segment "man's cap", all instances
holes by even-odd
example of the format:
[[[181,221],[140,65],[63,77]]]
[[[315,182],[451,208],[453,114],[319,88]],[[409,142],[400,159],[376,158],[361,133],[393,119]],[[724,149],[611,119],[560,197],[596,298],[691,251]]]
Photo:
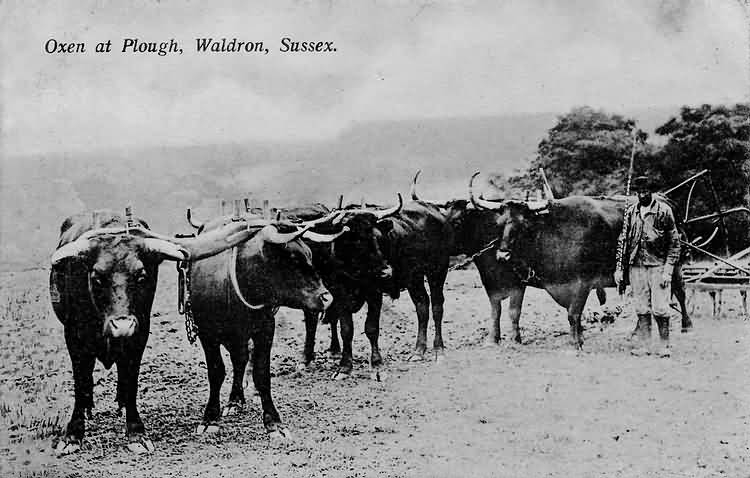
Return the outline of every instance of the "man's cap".
[[[635,191],[655,191],[658,187],[655,181],[651,177],[644,175],[633,178],[632,183],[632,189]]]

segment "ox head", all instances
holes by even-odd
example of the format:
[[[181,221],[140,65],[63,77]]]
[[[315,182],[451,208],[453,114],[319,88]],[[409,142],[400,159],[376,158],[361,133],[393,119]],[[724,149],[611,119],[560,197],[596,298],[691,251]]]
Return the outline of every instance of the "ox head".
[[[238,246],[232,252],[234,266],[230,266],[232,285],[239,298],[251,307],[270,305],[279,305],[316,311],[324,311],[332,302],[333,298],[322,282],[313,264],[311,248],[303,241],[322,242],[331,242],[348,232],[348,228],[339,226],[334,234],[313,233],[312,228],[325,225],[337,217],[337,212],[312,221],[297,223],[261,218],[250,213],[237,216],[227,216],[203,223],[195,240],[202,244],[231,242],[230,247]],[[203,266],[199,260],[195,267],[199,271],[198,276],[216,274],[209,265]],[[200,250],[214,251],[214,247],[193,247],[197,252],[191,251],[191,258],[197,260],[215,253],[200,256]]]
[[[497,215],[496,223],[501,230],[496,248],[496,256],[499,261],[510,261],[514,256],[524,255],[524,251],[532,232],[532,227],[538,215],[548,213],[549,201],[517,201],[513,200],[501,201],[489,201],[475,195],[473,189],[473,180],[480,172],[476,172],[472,178],[469,189],[471,203],[477,210],[491,211]]]
[[[129,234],[115,228],[107,228],[88,231],[73,241],[63,245],[55,251],[51,259],[53,269],[57,269],[65,263],[86,273],[85,282],[89,296],[101,323],[99,328],[103,337],[110,338],[127,338],[136,333],[148,317],[156,286],[158,264],[164,260],[185,260],[189,253],[176,244],[160,239]]]
[[[331,242],[347,232],[347,228],[342,229],[336,234],[323,234],[310,231],[312,224],[308,224],[301,228],[297,225],[279,221],[275,221],[261,228],[248,243],[240,249],[240,255],[236,266],[238,278],[246,290],[257,300],[268,303],[317,312],[325,311],[333,301],[333,297],[324,285],[313,263],[311,249],[302,239],[317,242]]]
[[[398,202],[395,206],[384,209],[364,208],[340,210],[338,217],[333,221],[334,225],[338,224],[347,227],[350,231],[340,236],[335,243],[335,253],[336,259],[351,268],[357,277],[361,279],[389,280],[392,275],[392,268],[387,262],[381,247],[382,232],[376,227],[383,221],[398,214],[403,206],[403,199],[398,193]]]

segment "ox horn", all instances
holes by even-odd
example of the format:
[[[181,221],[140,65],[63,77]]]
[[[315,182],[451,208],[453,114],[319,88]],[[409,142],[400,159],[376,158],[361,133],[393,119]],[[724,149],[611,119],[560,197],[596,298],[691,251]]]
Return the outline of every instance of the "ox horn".
[[[498,202],[488,201],[474,195],[473,186],[474,179],[480,174],[480,171],[476,171],[472,176],[469,183],[469,194],[471,203],[478,209],[482,209],[497,210],[503,208],[503,202]]]
[[[419,198],[416,191],[416,187],[418,180],[419,177],[421,173],[421,170],[417,170],[412,182],[410,190],[410,195],[412,200],[418,201],[420,199]]]
[[[400,193],[397,193],[398,201],[397,205],[385,210],[379,211],[375,213],[377,220],[381,220],[399,213],[401,211],[403,204],[403,199]]]
[[[186,212],[186,217],[188,222],[193,228],[198,229],[199,229],[204,226],[204,223],[202,222],[195,221],[192,216],[191,207],[187,207]]]
[[[177,244],[173,243],[173,242],[160,239],[150,238],[145,238],[144,241],[146,248],[149,251],[158,253],[167,258],[178,261],[188,260],[190,256],[189,252]]]
[[[51,264],[55,265],[64,259],[77,257],[83,254],[89,250],[91,246],[89,240],[94,237],[109,234],[125,234],[134,230],[124,227],[118,227],[116,228],[99,228],[90,230],[83,233],[75,240],[57,249],[52,255],[50,259]]]
[[[263,241],[275,244],[285,244],[299,238],[309,231],[312,226],[308,225],[297,231],[289,233],[280,233],[274,225],[267,225],[259,233]]]
[[[328,243],[333,241],[342,235],[350,230],[347,226],[344,226],[340,232],[333,234],[322,234],[309,231],[304,232],[302,237],[309,240],[319,243]]]
[[[50,259],[51,265],[55,265],[67,258],[75,258],[85,254],[90,250],[91,246],[88,238],[82,236],[74,241],[64,245],[56,250],[52,255]]]
[[[334,224],[340,222],[340,218],[345,214],[345,211],[340,210],[336,210],[331,212],[325,216],[314,220],[303,222],[296,225],[307,227],[313,227],[322,224],[330,222]]]

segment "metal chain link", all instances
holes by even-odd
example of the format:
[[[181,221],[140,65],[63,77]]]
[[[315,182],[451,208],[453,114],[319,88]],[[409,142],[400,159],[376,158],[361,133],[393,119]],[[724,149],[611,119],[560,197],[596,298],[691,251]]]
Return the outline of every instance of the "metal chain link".
[[[190,344],[194,344],[198,334],[198,330],[194,320],[191,305],[190,290],[191,292],[190,277],[191,267],[192,263],[189,261],[177,261],[178,283],[178,313],[185,315],[185,327],[188,340]]]
[[[483,248],[477,252],[469,256],[462,261],[449,267],[448,271],[452,271],[460,268],[465,266],[471,262],[476,258],[483,254],[494,247],[499,238],[496,238],[491,241]]]

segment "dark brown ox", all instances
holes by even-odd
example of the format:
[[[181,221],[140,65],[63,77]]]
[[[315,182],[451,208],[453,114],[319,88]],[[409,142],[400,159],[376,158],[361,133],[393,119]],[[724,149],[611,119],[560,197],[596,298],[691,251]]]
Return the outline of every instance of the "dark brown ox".
[[[393,275],[383,291],[395,298],[399,297],[402,290],[407,289],[416,309],[418,327],[415,351],[409,360],[422,360],[427,349],[427,328],[431,309],[435,331],[434,335],[433,348],[436,360],[441,358],[444,352],[444,343],[442,335],[442,323],[444,311],[444,296],[443,289],[449,267],[450,257],[454,248],[455,233],[449,218],[441,207],[428,202],[413,199],[404,205],[400,212],[379,222],[377,227],[380,232],[381,248],[388,262],[393,269]],[[430,291],[429,296],[424,284],[426,278]]]
[[[242,231],[235,228],[224,228],[198,241],[189,239],[173,240],[149,231],[145,222],[137,218],[129,224],[125,218],[108,210],[70,216],[62,223],[59,244],[51,259],[50,292],[54,312],[63,325],[67,348],[72,362],[75,396],[73,413],[63,438],[56,447],[57,453],[64,454],[77,451],[84,436],[86,414],[90,417],[93,406],[93,368],[97,358],[107,369],[116,363],[118,376],[116,400],[120,409],[126,409],[126,431],[133,451],[152,450],[153,446],[144,434],[145,429],[136,406],[139,367],[149,333],[151,308],[157,283],[158,264],[164,260],[183,260],[208,256],[249,237]]]
[[[257,231],[253,238],[228,251],[195,263],[190,272],[192,311],[206,359],[210,391],[199,433],[214,429],[221,415],[220,390],[225,377],[225,369],[219,347],[224,346],[229,353],[233,366],[233,382],[225,414],[232,413],[245,405],[243,379],[249,356],[248,343],[252,338],[252,373],[254,385],[262,403],[264,425],[271,435],[286,436],[287,432],[273,403],[270,379],[270,359],[275,327],[275,312],[280,305],[321,314],[333,303],[333,297],[323,284],[314,266],[311,250],[301,239],[330,243],[346,230],[339,230],[339,234],[325,235],[312,232],[310,228],[334,218],[330,216],[306,223],[302,229],[290,223],[275,221]],[[232,221],[232,218],[221,218],[200,226],[199,238]],[[260,220],[252,215],[244,215],[243,220]]]
[[[367,303],[367,314],[364,329],[371,346],[370,364],[373,378],[379,380],[383,360],[379,350],[379,321],[382,304],[382,283],[391,279],[392,269],[385,259],[378,242],[380,233],[377,229],[377,223],[398,213],[404,203],[398,194],[398,205],[381,210],[370,209],[340,210],[332,222],[317,225],[313,230],[325,234],[332,234],[343,226],[349,230],[328,245],[306,240],[313,253],[313,263],[320,274],[325,285],[334,296],[334,301],[325,314],[324,322],[332,324],[332,353],[342,352],[339,366],[333,375],[333,379],[343,379],[350,375],[353,367],[352,346],[354,331],[352,316]],[[310,365],[315,357],[314,347],[319,314],[306,309],[305,313],[306,337],[302,360],[304,366]],[[337,212],[320,206],[316,208],[311,207],[291,208],[282,211],[283,215],[291,219],[307,221],[319,219],[325,215]],[[343,351],[339,347],[338,338],[335,330],[336,322],[340,323]]]
[[[591,290],[614,286],[615,254],[627,202],[623,198],[574,196],[561,199],[536,202],[513,201],[493,202],[477,198],[471,193],[472,202],[479,208],[490,209],[500,214],[499,223],[501,231],[495,254],[499,266],[506,276],[509,268],[516,278],[515,283],[503,282],[500,291],[510,297],[512,332],[515,340],[521,342],[518,320],[526,284],[545,289],[556,302],[567,309],[571,343],[579,350],[583,345],[581,314]],[[681,279],[680,268],[676,266],[673,281],[673,292],[682,308],[683,330],[692,326],[686,312],[684,286]],[[499,322],[499,301],[496,315],[492,320]]]

